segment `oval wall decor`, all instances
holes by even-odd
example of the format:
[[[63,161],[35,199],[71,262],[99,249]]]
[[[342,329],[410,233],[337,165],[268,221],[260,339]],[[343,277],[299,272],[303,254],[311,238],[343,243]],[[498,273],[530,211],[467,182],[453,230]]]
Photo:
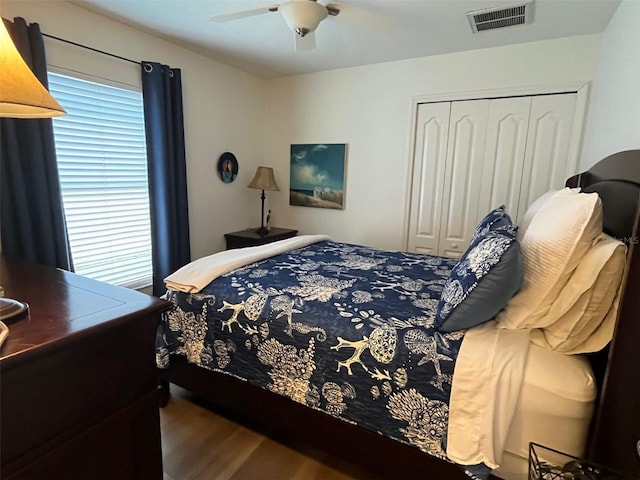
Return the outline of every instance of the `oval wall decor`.
[[[231,183],[236,179],[238,172],[239,167],[238,162],[234,154],[230,152],[224,152],[219,158],[217,166],[218,172],[222,181],[225,183]]]

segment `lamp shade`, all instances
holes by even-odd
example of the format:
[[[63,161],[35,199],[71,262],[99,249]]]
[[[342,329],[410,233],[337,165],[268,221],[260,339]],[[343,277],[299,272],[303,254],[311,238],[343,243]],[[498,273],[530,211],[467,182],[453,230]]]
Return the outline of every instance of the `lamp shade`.
[[[249,188],[272,191],[278,191],[280,190],[275,180],[273,168],[269,167],[259,166],[254,177],[249,184],[248,187]]]
[[[2,19],[0,19],[0,73],[0,117],[21,118],[49,118],[64,115],[66,112],[34,75],[14,45]]]

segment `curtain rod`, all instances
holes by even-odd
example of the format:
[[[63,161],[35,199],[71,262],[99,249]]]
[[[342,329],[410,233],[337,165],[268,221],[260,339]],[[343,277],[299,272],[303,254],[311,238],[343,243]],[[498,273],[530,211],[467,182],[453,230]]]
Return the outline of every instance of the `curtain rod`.
[[[78,43],[58,37],[48,34],[42,33],[43,36],[63,42],[95,52],[102,54],[135,64],[140,65],[142,64],[142,62],[136,61],[130,59],[97,49]]]

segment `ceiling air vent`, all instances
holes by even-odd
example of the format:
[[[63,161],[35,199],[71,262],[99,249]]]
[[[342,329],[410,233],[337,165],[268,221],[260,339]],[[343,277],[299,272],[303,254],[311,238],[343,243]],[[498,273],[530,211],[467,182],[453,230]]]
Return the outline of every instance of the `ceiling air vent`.
[[[531,23],[533,11],[533,2],[508,7],[490,8],[466,13],[472,29],[474,33],[489,30]]]

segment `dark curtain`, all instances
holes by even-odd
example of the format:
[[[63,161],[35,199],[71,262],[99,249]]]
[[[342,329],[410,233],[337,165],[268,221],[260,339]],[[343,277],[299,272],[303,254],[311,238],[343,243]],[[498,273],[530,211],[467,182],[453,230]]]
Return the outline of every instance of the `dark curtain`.
[[[0,231],[3,255],[8,258],[20,258],[68,270],[73,270],[58,174],[52,123],[52,119],[21,119],[1,118],[0,123]],[[27,25],[24,19],[17,17],[12,23],[3,19],[16,47],[39,80],[48,88],[47,73],[43,39],[38,24]],[[2,72],[3,76],[11,72]]]
[[[153,271],[153,294],[159,296],[167,292],[163,279],[182,266],[190,262],[190,245],[185,152],[182,95],[181,71],[155,62],[142,62],[142,82],[147,149],[152,245]]]

